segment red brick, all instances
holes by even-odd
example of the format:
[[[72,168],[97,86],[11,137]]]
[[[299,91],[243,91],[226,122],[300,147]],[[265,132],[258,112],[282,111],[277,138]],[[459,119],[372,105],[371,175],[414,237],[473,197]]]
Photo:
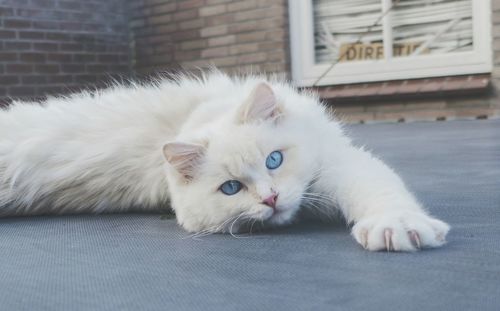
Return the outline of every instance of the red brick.
[[[65,84],[72,83],[73,81],[73,75],[69,75],[59,74],[57,75],[50,75],[46,76],[48,84],[49,83],[61,83]]]
[[[35,91],[32,87],[22,86],[16,86],[12,87],[9,87],[8,90],[8,94],[11,96],[17,97],[22,96],[30,96],[35,95]]]
[[[173,12],[177,9],[177,5],[174,1],[174,3],[167,3],[157,6],[156,6],[150,10],[156,14],[163,14]],[[163,1],[160,2],[164,2],[164,0]]]
[[[0,78],[0,85],[2,86],[11,85],[15,85],[19,83],[20,81],[19,77],[17,76],[1,75]]]
[[[441,90],[444,91],[455,90],[459,90],[463,88],[467,81],[464,78],[460,77],[451,77],[445,79],[443,84],[442,85]]]
[[[218,15],[222,14],[226,12],[226,5],[224,4],[219,4],[221,5],[209,6],[205,6],[199,9],[199,15],[202,16],[209,16]]]
[[[3,22],[4,27],[8,28],[23,29],[30,28],[31,26],[31,21],[27,20],[17,19],[5,19]]]
[[[99,64],[89,64],[85,66],[87,72],[90,73],[102,73],[106,72],[108,68],[107,65]],[[83,73],[83,70],[82,71]]]
[[[61,71],[64,73],[84,73],[85,71],[85,66],[82,64],[62,64],[61,67]]]
[[[440,90],[441,90],[444,80],[445,79],[426,79],[420,90],[422,92],[436,92]]]
[[[178,2],[178,9],[180,10],[184,10],[193,8],[197,8],[203,6],[205,1],[203,0],[184,0],[186,1],[182,1]]]
[[[33,44],[33,50],[38,51],[42,51],[53,52],[58,50],[59,48],[58,44],[57,43],[45,42],[36,42],[34,43]]]
[[[207,26],[214,26],[226,24],[232,24],[234,20],[234,14],[224,14],[226,15],[221,15],[205,17],[204,19]]]
[[[207,5],[212,5],[224,3],[228,3],[233,1],[235,0],[205,0]]]
[[[192,29],[196,28],[197,29],[202,28],[204,25],[204,20],[202,19],[194,19],[196,20],[192,20],[181,22],[178,25],[180,30]]]
[[[210,61],[213,65],[222,67],[227,66],[233,66],[237,64],[237,57],[220,57],[218,58],[211,58]]]
[[[30,3],[30,7],[40,8],[43,9],[47,9],[54,8],[55,6],[55,1],[53,0],[37,0],[35,1],[31,1]]]
[[[259,28],[258,21],[252,20],[253,21],[249,21],[241,22],[233,24],[229,31],[232,33],[238,33],[243,32],[254,31],[258,29]],[[262,41],[265,37],[265,34],[262,38]]]
[[[34,29],[43,30],[58,30],[60,27],[60,23],[55,21],[40,21],[34,20],[32,21],[33,27]]]
[[[265,31],[261,31],[259,32],[253,32],[247,33],[237,34],[237,42],[240,43],[259,42],[265,41],[267,33]]]
[[[13,62],[18,60],[18,54],[14,52],[0,52],[0,62]]]
[[[6,71],[7,73],[16,74],[20,74],[29,73],[33,72],[33,65],[23,64],[7,64],[6,67]]]
[[[220,26],[207,27],[203,29],[201,29],[201,33],[200,31],[202,37],[210,37],[222,35],[226,34],[228,31],[228,26],[226,25],[218,25]]]
[[[193,50],[198,49],[205,48],[207,44],[206,40],[200,39],[196,40],[193,40],[187,41],[180,43],[180,48],[183,50]]]
[[[267,53],[263,52],[259,52],[261,53],[245,54],[238,57],[238,64],[254,64],[264,62],[267,58]]]
[[[423,85],[423,83],[421,79],[417,80],[407,80],[403,82],[400,88],[399,92],[403,94],[409,94],[416,93],[420,91]]]
[[[193,51],[184,51],[176,54],[175,56],[175,60],[177,61],[198,60],[199,60],[201,56],[201,52],[199,50],[195,50]],[[158,58],[160,63],[168,63],[172,61],[172,58],[167,55],[157,55],[156,57]]]
[[[230,54],[234,55],[237,54],[243,54],[248,53],[255,52],[259,50],[259,43],[248,43],[246,44],[240,44],[234,45],[234,44],[229,47]]]
[[[0,39],[11,39],[16,37],[16,33],[15,31],[7,30],[0,30]]]
[[[102,63],[106,63],[110,64],[119,62],[119,56],[118,58],[116,54],[102,54],[97,56],[98,61]]]
[[[39,95],[45,96],[58,94],[61,93],[67,93],[68,91],[69,90],[65,87],[61,86],[43,86],[41,87],[37,87],[36,90],[36,94]]]
[[[210,38],[208,41],[208,45],[210,46],[213,46],[230,45],[235,43],[236,39],[235,35],[228,35],[226,36]]]
[[[42,75],[29,75],[27,76],[22,76],[22,78],[21,79],[23,84],[45,84],[47,79],[47,77]]]
[[[174,20],[177,21],[182,21],[190,19],[194,19],[194,18],[198,17],[198,11],[195,9],[191,9],[191,10],[176,12],[178,13],[174,14]]]
[[[82,3],[81,3],[77,1],[65,1],[59,0],[58,3],[58,8],[69,10],[80,10],[82,7]]]
[[[4,17],[13,16],[14,14],[14,9],[11,7],[0,7],[0,16]]]
[[[75,62],[79,63],[94,62],[96,59],[96,55],[92,54],[75,54],[73,55],[72,56],[72,61]],[[117,56],[118,60],[124,61],[118,57]],[[116,60],[115,61],[116,63]]]
[[[212,48],[206,49],[201,52],[201,56],[202,58],[206,58],[217,57],[226,56],[229,54],[228,49],[228,47],[219,47],[215,48]]]
[[[236,11],[240,11],[258,7],[257,6],[257,4],[255,0],[246,0],[242,1],[232,2],[227,5],[227,11],[231,12]]]
[[[171,35],[172,40],[176,41],[183,40],[189,40],[199,38],[199,31],[197,30],[186,30],[184,31],[180,31],[176,32]]]
[[[72,39],[70,34],[69,33],[55,32],[47,32],[46,35],[46,39],[60,42],[65,41],[71,41]]]
[[[60,72],[60,68],[59,65],[37,65],[35,66],[35,70],[37,73],[46,74],[53,74],[58,73]]]
[[[92,74],[76,74],[78,75],[74,75],[74,81],[78,83],[89,84],[90,82],[90,84],[94,83],[98,81],[98,77],[96,75]]]
[[[157,16],[152,16],[147,18],[145,21],[146,24],[151,26],[164,24],[171,23],[173,19],[173,15],[155,15]]]
[[[357,95],[355,95],[359,97],[362,96],[369,96],[378,95],[376,94],[380,91],[381,85],[377,83],[378,84],[364,84],[358,87],[357,90]]]
[[[84,45],[79,43],[64,43],[60,45],[60,50],[63,51],[83,51],[84,49]]]
[[[44,63],[46,59],[46,55],[41,53],[21,53],[20,55],[20,59],[22,62],[33,63]]]
[[[385,82],[380,89],[378,93],[378,95],[387,95],[396,94],[401,86],[401,82]]]
[[[47,55],[47,59],[49,62],[64,63],[68,63],[72,61],[72,55],[70,54],[49,54]]]
[[[490,81],[487,76],[481,75],[477,76],[470,76],[467,81],[462,88],[467,89],[480,89],[487,88],[490,83]]]
[[[31,43],[27,42],[20,42],[15,41],[11,42],[4,42],[4,50],[7,51],[21,51],[30,50],[31,48]]]

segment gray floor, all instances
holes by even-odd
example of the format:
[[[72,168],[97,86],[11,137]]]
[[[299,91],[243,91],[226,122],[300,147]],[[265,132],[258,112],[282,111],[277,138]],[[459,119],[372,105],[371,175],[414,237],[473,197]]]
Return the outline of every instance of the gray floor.
[[[500,310],[500,121],[456,121],[437,123],[390,124],[353,126],[348,129],[358,142],[372,149],[401,173],[409,185],[434,214],[449,222],[453,226],[448,243],[444,248],[411,254],[369,253],[358,247],[341,224],[308,223],[239,239],[224,235],[215,235],[196,240],[190,238],[171,220],[161,219],[159,215],[119,215],[19,218],[0,220],[0,309],[6,310],[318,310]]]

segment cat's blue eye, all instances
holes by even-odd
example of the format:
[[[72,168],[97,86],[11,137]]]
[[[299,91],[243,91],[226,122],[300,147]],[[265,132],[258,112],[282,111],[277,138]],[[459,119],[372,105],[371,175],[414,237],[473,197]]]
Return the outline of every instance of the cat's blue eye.
[[[224,182],[220,187],[220,191],[227,195],[233,195],[237,193],[241,190],[243,186],[242,183],[236,180],[231,180]]]
[[[266,159],[266,167],[269,169],[275,169],[279,167],[282,164],[283,160],[283,156],[281,152],[279,151],[274,151],[270,153]]]

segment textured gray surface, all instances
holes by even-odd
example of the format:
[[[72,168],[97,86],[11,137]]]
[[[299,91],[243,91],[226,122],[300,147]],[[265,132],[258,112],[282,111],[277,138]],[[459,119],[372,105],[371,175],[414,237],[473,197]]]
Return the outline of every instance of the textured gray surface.
[[[362,250],[349,235],[347,229],[339,224],[307,223],[238,239],[225,235],[215,235],[196,240],[190,238],[171,220],[162,220],[159,215],[128,214],[122,215],[15,218],[0,220],[0,309],[6,310],[312,310],[500,310],[500,121],[456,121],[439,123],[390,124],[353,126],[349,130],[357,141],[371,148],[397,170],[433,213],[452,224],[448,243],[444,248],[411,254],[371,253]]]

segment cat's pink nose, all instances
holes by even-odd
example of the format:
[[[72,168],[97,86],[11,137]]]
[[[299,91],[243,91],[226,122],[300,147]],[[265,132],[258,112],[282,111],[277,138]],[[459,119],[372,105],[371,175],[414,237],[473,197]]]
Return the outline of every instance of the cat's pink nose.
[[[278,194],[276,193],[272,193],[269,197],[263,200],[263,204],[265,204],[274,209],[276,207],[277,197],[278,199]]]

